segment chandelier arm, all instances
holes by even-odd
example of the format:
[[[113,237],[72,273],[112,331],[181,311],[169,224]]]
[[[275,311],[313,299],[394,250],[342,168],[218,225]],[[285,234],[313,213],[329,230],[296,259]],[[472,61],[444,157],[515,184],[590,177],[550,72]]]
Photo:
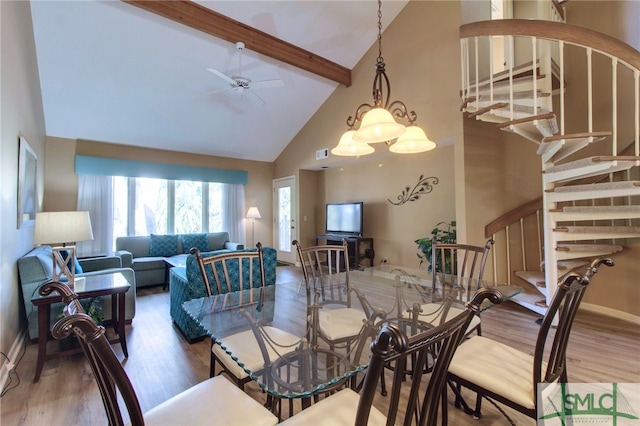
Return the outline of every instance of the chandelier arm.
[[[409,111],[405,104],[401,101],[397,100],[392,102],[387,109],[390,111],[395,118],[403,118],[407,120],[410,125],[414,125],[417,119],[417,115],[414,110]]]
[[[375,105],[371,105],[366,103],[362,103],[357,109],[354,116],[349,116],[346,122],[347,126],[352,130],[356,125],[362,121],[364,114],[375,107]]]

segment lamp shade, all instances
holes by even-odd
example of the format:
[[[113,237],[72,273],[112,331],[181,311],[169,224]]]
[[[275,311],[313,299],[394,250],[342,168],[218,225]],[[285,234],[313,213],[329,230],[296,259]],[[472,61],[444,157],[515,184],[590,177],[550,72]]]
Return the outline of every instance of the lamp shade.
[[[383,108],[378,107],[370,110],[364,115],[361,125],[358,131],[353,135],[353,139],[357,142],[366,143],[375,143],[388,141],[396,138],[403,134],[405,130],[405,126],[396,122],[390,112]]]
[[[80,241],[93,240],[93,236],[89,213],[88,211],[67,211],[63,212],[46,212],[36,213],[34,235],[34,244],[55,244],[74,243]]]
[[[261,217],[260,213],[257,207],[250,207],[247,212],[246,216],[244,216],[248,219],[260,219]]]
[[[428,139],[424,131],[420,127],[413,125],[407,127],[405,133],[400,136],[394,144],[389,147],[391,152],[407,154],[425,152],[433,149],[437,146],[434,142]]]
[[[353,135],[357,132],[354,130],[349,130],[343,134],[337,146],[331,150],[332,154],[340,156],[357,156],[371,154],[376,150],[374,148],[365,143],[357,142],[353,140]]]

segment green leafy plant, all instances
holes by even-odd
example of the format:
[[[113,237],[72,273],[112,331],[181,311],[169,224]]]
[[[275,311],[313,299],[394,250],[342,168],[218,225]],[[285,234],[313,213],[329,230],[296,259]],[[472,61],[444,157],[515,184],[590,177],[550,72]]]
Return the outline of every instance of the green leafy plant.
[[[420,266],[425,261],[429,262],[428,270],[431,271],[434,265],[431,264],[433,247],[433,242],[440,243],[457,243],[456,222],[452,221],[448,223],[443,221],[438,223],[431,231],[430,236],[414,240],[418,247],[419,252],[417,256],[420,260]],[[453,259],[446,258],[444,261],[445,270],[452,270]],[[436,271],[442,271],[443,260],[436,256]]]
[[[86,314],[91,317],[94,322],[99,325],[104,321],[104,315],[103,308],[101,302],[99,298],[92,298],[88,299],[81,299],[80,302]],[[64,317],[65,313],[61,312],[57,317],[58,320]]]

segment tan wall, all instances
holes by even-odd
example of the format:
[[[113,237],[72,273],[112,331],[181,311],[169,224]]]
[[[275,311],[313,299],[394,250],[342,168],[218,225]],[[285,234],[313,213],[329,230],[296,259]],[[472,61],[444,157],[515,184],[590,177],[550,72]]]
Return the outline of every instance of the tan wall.
[[[244,170],[248,172],[248,183],[245,187],[245,205],[247,209],[251,206],[257,206],[263,218],[255,222],[255,237],[265,245],[272,245],[271,229],[269,225],[272,221],[272,194],[273,163],[242,160],[143,148],[90,141],[55,138],[48,137],[47,140],[45,197],[44,202],[45,210],[72,210],[76,208],[77,196],[77,176],[74,172],[74,159],[76,154],[173,164],[229,169]],[[251,233],[250,221],[246,223],[246,235],[249,240]]]
[[[330,155],[327,160],[315,161],[315,150],[335,147],[342,133],[347,130],[346,120],[362,102],[372,102],[371,87],[378,50],[376,43],[353,70],[353,84],[350,88],[339,87],[298,134],[275,162],[275,177],[294,175],[299,176],[300,214],[310,209],[301,203],[304,198],[313,204],[316,217],[316,230],[301,227],[300,240],[313,242],[314,234],[324,232],[324,206],[326,202],[365,201],[365,233],[375,238],[376,262],[386,256],[391,263],[409,267],[417,267],[415,239],[423,237],[439,222],[455,220],[453,147],[448,146],[426,153],[405,156],[396,154],[389,155],[385,145],[377,144],[375,157],[367,156],[357,159],[347,159]],[[459,41],[460,3],[447,1],[410,2],[383,34],[383,55],[391,82],[393,99],[400,99],[418,114],[418,123],[434,141],[462,142],[462,118],[459,112]],[[413,187],[422,173],[425,177],[434,175],[441,179],[431,194],[425,195],[417,201],[400,206],[392,206],[386,199],[394,200],[406,186]],[[322,166],[329,168],[319,173],[322,177],[315,187],[313,180],[300,179],[303,169],[320,170]]]
[[[20,347],[14,345],[24,319],[17,272],[17,259],[33,248],[33,225],[23,225],[22,229],[17,229],[17,190],[19,155],[19,136],[24,136],[38,157],[37,177],[38,209],[42,204],[45,155],[44,121],[32,25],[29,2],[4,2],[0,2],[1,54],[2,69],[1,78],[1,112],[0,171],[2,186],[2,205],[0,212],[0,351],[10,356],[15,364]],[[4,377],[5,369],[0,377]],[[0,361],[4,365],[4,359]]]
[[[392,265],[415,268],[419,267],[416,239],[428,237],[432,228],[439,222],[455,220],[453,153],[453,147],[444,147],[423,154],[408,156],[391,156],[382,161],[363,162],[356,166],[332,168],[324,172],[324,185],[327,190],[326,202],[343,202],[364,201],[364,236],[374,237],[375,263],[379,264],[385,256]],[[434,185],[431,193],[420,195],[417,200],[394,206],[390,201],[398,203],[398,197],[405,188],[414,188],[420,176],[438,178],[438,184]],[[324,231],[325,212],[323,204],[319,213],[319,230]]]

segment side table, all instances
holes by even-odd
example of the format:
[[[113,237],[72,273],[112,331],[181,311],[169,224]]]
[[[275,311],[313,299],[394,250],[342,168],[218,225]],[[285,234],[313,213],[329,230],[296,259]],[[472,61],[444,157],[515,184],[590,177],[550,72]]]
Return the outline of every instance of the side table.
[[[111,343],[120,342],[125,357],[128,357],[125,335],[125,295],[131,286],[121,272],[111,274],[97,275],[84,277],[84,283],[78,283],[73,290],[77,294],[79,299],[83,299],[102,296],[112,296],[112,318],[114,330],[118,335],[118,339],[111,339]],[[66,351],[47,354],[47,343],[51,328],[50,320],[52,303],[62,302],[62,298],[56,293],[44,297],[37,292],[31,300],[38,313],[38,355],[34,383],[38,382],[44,363],[48,359],[63,357],[75,352],[75,350]]]

